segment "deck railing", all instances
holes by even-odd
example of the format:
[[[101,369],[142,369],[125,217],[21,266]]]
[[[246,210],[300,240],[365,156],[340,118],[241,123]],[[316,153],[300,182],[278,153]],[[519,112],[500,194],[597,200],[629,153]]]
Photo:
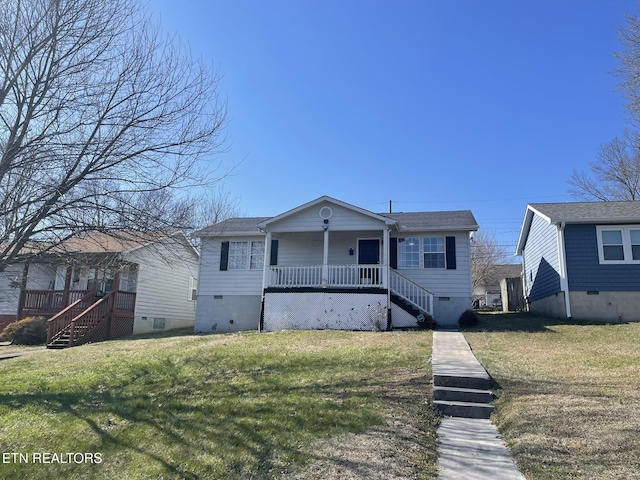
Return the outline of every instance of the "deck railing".
[[[21,308],[20,317],[43,315],[52,315],[60,311],[80,299],[89,292],[86,290],[69,290],[67,299],[65,303],[65,290],[23,290],[22,295]]]
[[[278,265],[270,266],[267,278],[267,287],[280,288],[328,287],[347,288],[374,287],[384,288],[383,266],[379,265],[326,265],[326,271],[324,265]]]
[[[415,282],[393,270],[391,270],[389,279],[391,292],[397,295],[401,298],[415,306],[423,312],[433,315],[433,294]]]

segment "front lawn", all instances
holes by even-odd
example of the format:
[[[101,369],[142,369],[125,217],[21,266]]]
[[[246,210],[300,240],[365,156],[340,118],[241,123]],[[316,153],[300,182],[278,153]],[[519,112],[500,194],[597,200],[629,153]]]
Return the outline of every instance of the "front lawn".
[[[525,314],[503,314],[499,315],[480,315],[480,327],[464,333],[474,352],[500,387],[494,419],[509,445],[523,474],[529,479],[549,480],[554,479],[640,479],[640,324],[599,325],[548,319]]]
[[[435,446],[436,415],[425,399],[430,396],[430,360],[432,340],[431,332],[304,332],[132,338],[56,351],[48,351],[0,362],[0,478],[77,479],[148,478],[264,479],[291,476],[304,479],[326,442],[357,441],[358,436],[400,425],[415,432],[417,448],[399,452],[396,459],[413,478],[433,478],[437,473]]]

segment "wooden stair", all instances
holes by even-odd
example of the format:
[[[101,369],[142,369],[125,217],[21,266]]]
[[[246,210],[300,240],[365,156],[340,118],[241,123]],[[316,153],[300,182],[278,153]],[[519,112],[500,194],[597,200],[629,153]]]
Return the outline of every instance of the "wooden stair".
[[[131,335],[133,331],[133,319],[135,304],[135,293],[112,291],[100,298],[95,299],[95,294],[91,292],[67,307],[48,321],[48,331],[47,348],[54,349],[59,349]]]

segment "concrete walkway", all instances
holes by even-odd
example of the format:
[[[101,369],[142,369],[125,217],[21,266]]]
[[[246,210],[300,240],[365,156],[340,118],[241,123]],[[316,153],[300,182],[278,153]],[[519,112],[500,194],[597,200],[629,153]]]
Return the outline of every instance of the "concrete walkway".
[[[496,427],[489,420],[481,418],[464,418],[449,416],[443,418],[437,432],[439,449],[439,480],[524,480],[524,476],[520,473],[510,453]],[[457,387],[464,383],[464,389],[485,389],[490,378],[486,371],[475,357],[461,332],[443,331],[435,331],[433,337],[433,351],[432,360],[434,385],[450,385]]]
[[[19,352],[5,353],[1,353],[2,351],[0,348],[0,360],[4,360],[32,354],[47,351],[46,349],[32,350],[25,351]]]

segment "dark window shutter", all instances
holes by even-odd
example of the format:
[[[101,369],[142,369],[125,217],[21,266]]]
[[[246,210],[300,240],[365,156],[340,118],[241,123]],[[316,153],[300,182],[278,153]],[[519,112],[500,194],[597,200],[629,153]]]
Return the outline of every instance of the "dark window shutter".
[[[390,263],[390,267],[394,269],[398,269],[398,239],[396,238],[390,238],[389,253]]]
[[[224,240],[221,244],[220,270],[223,271],[227,271],[228,269],[229,246],[229,241],[224,242]]]
[[[456,269],[456,252],[455,237],[451,236],[452,237],[446,237],[446,269]]]
[[[271,265],[277,265],[278,257],[278,241],[279,240],[275,239],[271,241],[270,264]]]

